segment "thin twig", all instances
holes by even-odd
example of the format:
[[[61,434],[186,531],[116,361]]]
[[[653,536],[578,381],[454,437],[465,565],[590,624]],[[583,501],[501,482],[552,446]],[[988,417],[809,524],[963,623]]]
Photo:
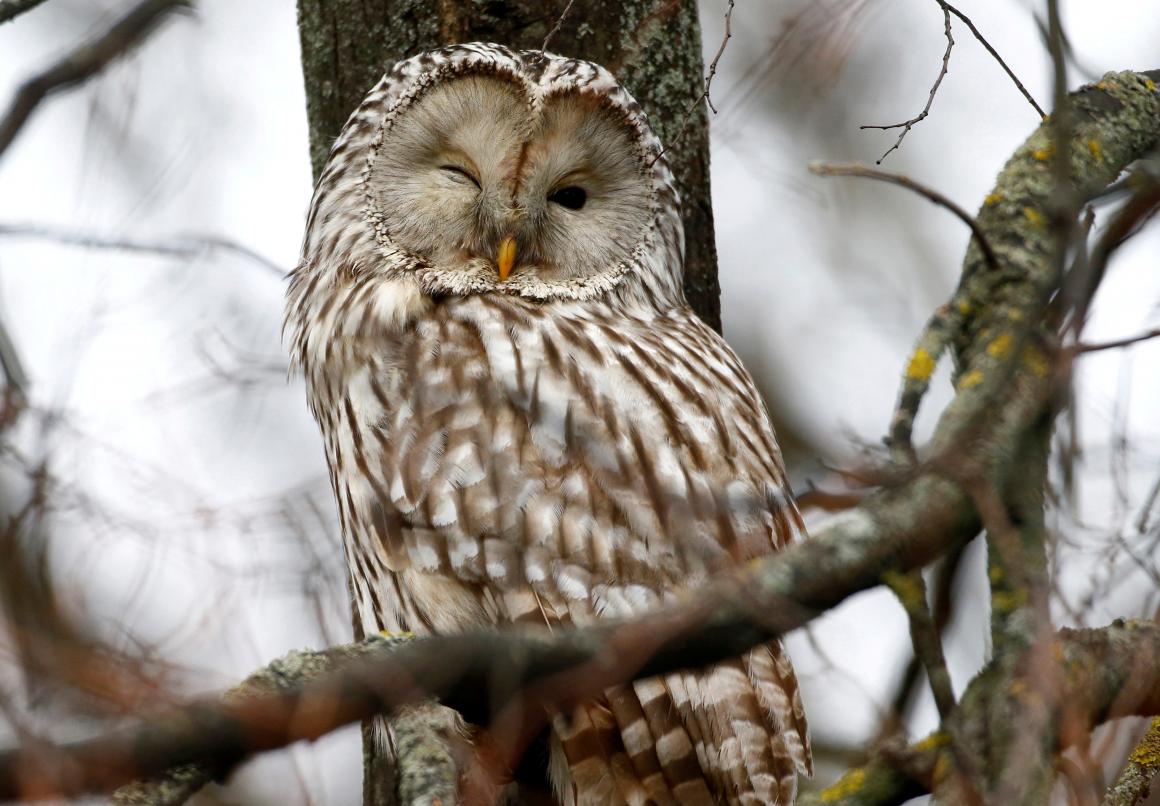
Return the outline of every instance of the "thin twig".
[[[1082,343],[1074,346],[1073,351],[1077,354],[1082,354],[1112,349],[1117,349],[1137,344],[1160,336],[1160,329],[1154,329],[1134,336],[1101,343]]]
[[[886,172],[858,163],[816,163],[809,164],[809,170],[816,175],[825,176],[849,176],[876,179],[901,186],[918,194],[951,212],[969,227],[990,269],[994,270],[998,269],[998,261],[985,235],[976,220],[962,207],[944,195],[903,175]]]
[[[30,238],[50,241],[60,244],[84,248],[158,255],[188,260],[196,258],[208,252],[223,251],[237,254],[279,277],[284,277],[287,273],[286,269],[248,247],[219,236],[207,235],[176,235],[172,239],[150,240],[137,240],[129,238],[112,238],[86,233],[32,225],[10,224],[0,223],[0,237]]]
[[[950,56],[955,43],[952,35],[950,11],[945,3],[940,2],[944,15],[944,31],[947,43],[939,73],[930,89],[925,106],[918,115],[904,122],[884,125],[863,125],[858,128],[863,130],[870,129],[888,130],[898,128],[902,129],[895,143],[877,160],[875,164],[881,164],[890,153],[899,148],[904,138],[915,125],[925,119],[928,115],[938,90],[944,78],[948,74]]]
[[[52,93],[83,82],[95,75],[117,57],[124,55],[143,41],[145,37],[169,12],[182,8],[192,8],[192,0],[144,0],[135,5],[106,30],[95,38],[82,44],[42,72],[25,81],[18,90],[8,110],[0,120],[0,156],[4,153],[40,103]]]
[[[1035,110],[1041,119],[1046,117],[1046,113],[1035,100],[1019,79],[995,49],[981,33],[969,17],[949,3],[937,0],[943,9],[953,14],[964,23],[979,42],[998,63],[1011,79],[1020,92]]]
[[[42,4],[46,0],[0,0],[0,24],[9,21],[24,13]]]
[[[662,148],[649,164],[649,168],[668,152],[669,147],[680,141],[694,113],[703,100],[715,115],[718,111],[711,99],[711,87],[717,72],[719,62],[725,51],[728,41],[732,38],[731,27],[731,20],[735,5],[735,0],[728,0],[728,6],[724,17],[725,27],[724,35],[705,76],[703,90],[686,111],[676,135],[666,144]]]
[[[703,98],[714,114],[718,112],[711,99],[711,86],[716,74],[719,62],[725,51],[728,41],[732,38],[731,27],[731,20],[735,5],[734,0],[728,0],[728,6],[724,17],[725,29],[723,38],[709,66],[708,71],[704,79],[704,90],[702,94],[693,105],[699,104]]]
[[[545,53],[552,38],[558,33],[562,26],[575,1],[576,0],[568,0],[567,4],[544,39],[541,48],[541,54]]]

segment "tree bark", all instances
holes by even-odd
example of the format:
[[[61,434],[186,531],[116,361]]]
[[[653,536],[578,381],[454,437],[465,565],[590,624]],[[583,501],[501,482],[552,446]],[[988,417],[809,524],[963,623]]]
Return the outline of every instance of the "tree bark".
[[[686,241],[685,292],[691,306],[713,329],[721,330],[718,284],[709,179],[708,122],[702,95],[704,79],[700,31],[695,0],[582,0],[575,2],[548,44],[550,51],[595,61],[610,69],[642,105],[665,146],[682,198]],[[313,171],[317,179],[335,137],[366,93],[396,61],[445,44],[468,41],[491,41],[522,49],[539,49],[569,3],[563,0],[298,0],[298,11]]]

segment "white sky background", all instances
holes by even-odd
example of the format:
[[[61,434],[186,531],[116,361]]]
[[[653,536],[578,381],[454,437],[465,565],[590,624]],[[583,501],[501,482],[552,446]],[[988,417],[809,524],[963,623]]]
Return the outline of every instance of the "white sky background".
[[[49,456],[69,506],[52,528],[60,588],[91,630],[125,648],[143,642],[190,671],[174,679],[186,692],[221,688],[288,649],[348,639],[339,547],[319,439],[298,383],[284,384],[279,333],[284,282],[263,263],[220,249],[190,260],[66,246],[40,239],[0,236],[0,310],[31,376],[35,405],[61,419],[52,429],[25,428],[27,450]],[[920,111],[943,54],[942,16],[933,0],[870,0],[849,27],[848,59],[830,82],[810,83],[809,71],[760,72],[782,17],[807,4],[740,1],[714,88],[713,186],[726,335],[754,372],[780,419],[836,463],[885,433],[904,356],[925,318],[952,291],[968,232],[953,216],[900,189],[863,180],[813,178],[805,168],[812,159],[873,162],[894,141],[895,133],[858,132],[857,125],[905,120]],[[310,189],[303,93],[293,3],[205,0],[196,16],[172,20],[137,53],[82,89],[46,102],[0,161],[0,225],[27,224],[118,239],[172,243],[196,235],[228,238],[287,269],[295,263]],[[1093,625],[1156,608],[1154,585],[1123,556],[1107,558],[1111,538],[1133,519],[1160,469],[1160,343],[1081,359],[1079,422],[1085,455],[1080,512],[1059,522],[1075,544],[1062,552],[1059,576],[1071,601],[1114,575],[1117,595],[1079,606]],[[974,210],[1009,154],[1036,125],[1036,115],[963,25],[956,25],[951,68],[930,113],[882,167],[911,175]],[[862,594],[791,641],[816,738],[853,745],[873,729],[907,655],[904,617],[888,595]],[[359,754],[351,733],[256,761],[235,777],[235,801],[349,803],[357,801]],[[1071,1],[1064,19],[1081,60],[1092,70],[1160,68],[1160,11],[1152,0]],[[1160,325],[1160,227],[1154,226],[1123,250],[1098,297],[1087,338],[1094,342]],[[77,41],[114,2],[51,1],[0,29],[0,103],[26,76]],[[1045,107],[1050,99],[1048,63],[1033,20],[1041,4],[986,0],[959,3]],[[953,624],[947,651],[959,691],[985,653],[986,613],[981,604]],[[725,2],[702,3],[706,54],[718,49]],[[959,597],[983,603],[982,557],[975,551]],[[919,421],[927,433],[950,388],[944,378]],[[917,733],[935,725],[929,696],[911,723]],[[821,476],[812,461],[795,468],[796,477]],[[1122,435],[1130,449],[1117,465],[1113,449]],[[1115,467],[1128,496],[1121,500],[1110,480]],[[239,391],[228,378],[251,381]]]

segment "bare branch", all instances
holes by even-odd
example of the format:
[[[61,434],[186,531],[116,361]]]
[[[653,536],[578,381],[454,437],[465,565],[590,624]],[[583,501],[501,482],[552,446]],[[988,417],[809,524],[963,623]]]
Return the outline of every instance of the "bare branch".
[[[863,125],[858,128],[863,130],[870,129],[888,130],[898,128],[902,129],[895,143],[877,160],[875,164],[881,164],[890,153],[899,148],[904,138],[915,125],[927,117],[941,83],[949,70],[949,62],[954,43],[951,27],[950,11],[945,3],[940,2],[944,16],[944,32],[947,42],[939,73],[929,91],[927,102],[919,114],[908,120],[900,123],[881,125]]]
[[[859,163],[815,163],[810,164],[809,168],[812,173],[821,176],[849,176],[875,179],[891,183],[908,189],[951,212],[969,227],[990,268],[997,269],[998,263],[995,254],[977,221],[962,207],[944,195],[903,175],[881,171]]]
[[[42,72],[25,81],[18,90],[8,110],[0,120],[0,156],[5,152],[39,104],[52,93],[81,83],[95,75],[115,59],[127,53],[142,42],[148,33],[171,11],[192,8],[192,0],[144,0],[135,5],[106,30],[95,38],[84,43]]]
[[[7,22],[28,11],[42,4],[46,0],[0,0],[0,23]]]
[[[943,9],[954,15],[964,23],[975,37],[1003,69],[1023,96],[1035,110],[1042,120],[1047,115],[1015,74],[990,43],[981,33],[969,17],[949,3],[941,0],[936,0]]]
[[[559,31],[563,25],[566,18],[574,4],[575,0],[569,0],[554,24],[545,37],[540,49],[542,54],[546,51],[551,40]]]
[[[284,277],[287,273],[286,269],[250,248],[220,236],[199,234],[179,234],[169,238],[145,240],[124,237],[112,238],[83,232],[33,225],[0,223],[0,237],[40,239],[82,248],[158,255],[178,259],[189,260],[220,251],[236,254],[279,277]]]
[[[735,0],[728,0],[728,6],[724,17],[725,31],[721,42],[710,64],[704,79],[703,91],[692,103],[686,111],[682,119],[681,124],[671,141],[663,146],[659,153],[650,161],[650,166],[666,154],[670,148],[680,141],[693,115],[701,103],[705,102],[715,115],[718,111],[711,101],[711,87],[717,71],[719,62],[725,51],[728,43],[732,37],[731,26],[732,15],[735,5]]]
[[[1101,343],[1084,343],[1078,344],[1073,348],[1075,352],[1080,354],[1127,347],[1155,338],[1160,337],[1160,329],[1153,329],[1138,335]]]

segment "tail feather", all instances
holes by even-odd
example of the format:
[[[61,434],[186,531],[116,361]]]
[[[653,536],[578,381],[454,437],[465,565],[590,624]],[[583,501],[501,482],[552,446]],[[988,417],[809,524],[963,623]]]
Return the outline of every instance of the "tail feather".
[[[782,644],[778,642],[754,649],[746,657],[747,671],[761,706],[768,715],[777,735],[782,737],[788,753],[800,773],[811,777],[813,773],[813,763],[810,748],[808,727],[797,681],[793,668]]]
[[[741,658],[698,673],[678,673],[608,690],[603,701],[583,706],[570,722],[557,721],[560,753],[553,752],[554,781],[567,806],[626,803],[660,806],[708,806],[717,802],[740,806],[786,806],[794,801],[798,771],[808,774],[812,771],[808,737],[795,678],[779,644],[759,648]]]

